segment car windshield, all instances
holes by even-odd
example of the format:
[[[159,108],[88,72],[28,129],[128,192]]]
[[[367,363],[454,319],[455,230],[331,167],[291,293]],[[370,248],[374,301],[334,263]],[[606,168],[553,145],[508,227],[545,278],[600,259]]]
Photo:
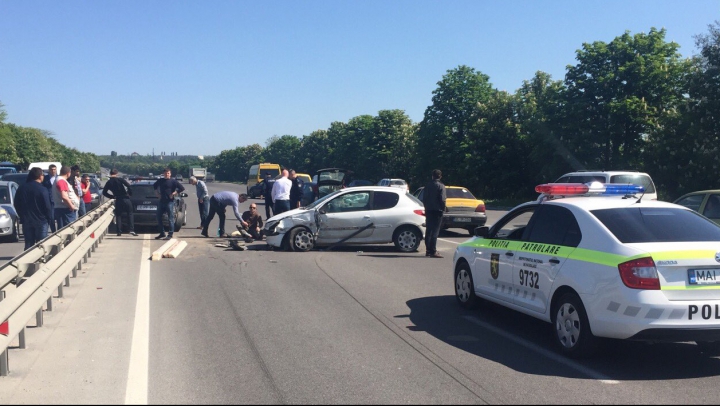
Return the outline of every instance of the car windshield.
[[[329,194],[317,200],[306,207],[308,209],[313,209],[320,205],[324,202],[332,198],[338,194],[340,193],[340,191],[336,191],[334,192]]]
[[[152,185],[139,185],[131,185],[132,192],[132,196],[136,198],[153,198],[153,199],[157,198],[154,189]]]
[[[403,180],[391,180],[390,183],[392,185],[406,185],[406,182]]]
[[[615,208],[609,209],[594,210],[590,212],[597,218],[623,243],[676,242],[720,241],[720,227],[713,222],[693,211],[676,208]]]
[[[474,199],[472,200],[476,199],[474,195],[468,190],[464,188],[446,188],[446,197],[449,198]]]

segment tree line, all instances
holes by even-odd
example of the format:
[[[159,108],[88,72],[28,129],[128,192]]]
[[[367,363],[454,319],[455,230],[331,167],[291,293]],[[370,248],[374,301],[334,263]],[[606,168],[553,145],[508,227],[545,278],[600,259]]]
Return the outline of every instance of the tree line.
[[[7,114],[0,102],[0,160],[7,161],[20,165],[22,169],[27,169],[31,162],[59,162],[67,166],[79,165],[83,172],[93,173],[100,170],[99,160],[95,154],[80,151],[74,148],[67,147],[56,140],[49,131],[28,127],[19,126],[11,123],[6,123]]]
[[[257,144],[222,151],[211,164],[219,180],[246,182],[249,166],[259,162],[272,162],[310,174],[323,167],[341,167],[355,171],[355,178],[376,181],[385,177],[405,178],[415,187],[425,183],[434,168],[443,170],[445,183],[467,187],[481,198],[490,199],[535,197],[534,185],[553,181],[563,174],[575,170],[635,170],[649,173],[654,178],[661,200],[672,200],[687,192],[702,189],[720,188],[720,181],[716,175],[720,161],[718,153],[720,133],[720,22],[708,26],[708,32],[696,36],[697,54],[687,58],[680,55],[678,43],[665,41],[666,31],[653,28],[647,33],[624,33],[608,43],[600,41],[585,43],[576,52],[576,64],[567,66],[564,80],[553,80],[548,73],[538,72],[513,93],[493,89],[489,76],[471,67],[462,65],[448,71],[439,82],[421,122],[415,123],[401,110],[384,110],[375,115],[361,115],[300,137],[287,135],[271,137],[264,147]]]

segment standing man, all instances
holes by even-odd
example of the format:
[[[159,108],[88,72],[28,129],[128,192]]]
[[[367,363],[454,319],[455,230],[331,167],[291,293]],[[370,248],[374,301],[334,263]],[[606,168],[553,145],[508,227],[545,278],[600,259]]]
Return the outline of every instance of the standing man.
[[[427,228],[425,238],[426,252],[426,256],[434,258],[443,258],[437,250],[437,241],[443,216],[446,206],[446,194],[445,185],[440,181],[442,174],[441,170],[435,169],[432,173],[432,180],[424,187],[423,203],[425,208]]]
[[[272,178],[270,174],[267,174],[265,179],[264,188],[264,192],[263,194],[265,203],[266,219],[269,219],[274,211],[273,208],[272,190],[275,181]]]
[[[68,181],[69,181],[70,185],[74,185],[75,189],[74,189],[79,199],[79,204],[77,214],[77,218],[81,217],[86,213],[86,209],[83,197],[83,191],[81,183],[81,178],[80,169],[79,165],[73,165],[71,168],[71,175]]]
[[[196,186],[196,192],[198,199],[199,210],[200,214],[201,224],[197,229],[202,229],[202,225],[203,225],[208,215],[210,205],[208,191],[204,181],[198,180],[195,176],[191,176],[189,179],[190,184]]]
[[[90,190],[90,179],[88,173],[82,176],[81,182],[82,198],[81,200],[84,204],[84,208],[83,212],[87,214],[87,210],[90,205],[92,201],[92,196]]]
[[[163,172],[163,178],[157,180],[153,185],[156,194],[160,199],[157,211],[157,215],[158,227],[161,233],[154,239],[163,239],[167,240],[172,239],[175,225],[174,213],[175,197],[186,189],[175,179],[171,177],[171,168],[165,168]],[[169,231],[166,237],[163,222],[163,213],[167,213],[169,225]]]
[[[117,236],[122,236],[122,215],[127,213],[129,225],[129,233],[133,236],[138,236],[134,229],[134,217],[132,203],[129,198],[131,194],[130,184],[125,179],[117,177],[118,170],[113,168],[110,173],[110,177],[104,186],[102,194],[107,198],[115,200],[114,206],[114,210],[117,232]]]
[[[26,250],[47,237],[49,221],[52,218],[51,213],[53,209],[51,205],[48,190],[42,184],[44,176],[41,168],[35,167],[29,171],[28,177],[29,181],[19,186],[16,195],[14,205],[19,216],[23,227],[25,246]]]
[[[257,207],[255,203],[250,203],[249,211],[245,211],[242,215],[241,224],[238,229],[245,238],[246,236],[246,242],[253,242],[248,239],[262,240],[264,236],[262,229],[263,227],[263,221],[260,214],[257,211]]]
[[[281,178],[275,181],[272,190],[272,197],[274,204],[274,214],[276,215],[290,210],[290,191],[293,183],[288,178],[289,173],[287,169],[283,169]]]
[[[60,171],[60,174],[53,187],[53,199],[56,203],[54,210],[54,216],[57,223],[57,229],[59,230],[77,219],[77,215],[76,211],[79,205],[78,197],[74,190],[74,186],[69,184],[68,180],[71,171],[69,167],[63,166]]]
[[[49,221],[49,226],[52,233],[56,232],[56,226],[54,218],[54,209],[55,205],[53,189],[54,184],[58,178],[56,165],[50,164],[48,170],[48,176],[44,177],[42,184],[48,191],[50,197],[51,211]]]
[[[300,203],[302,198],[302,188],[303,182],[296,175],[296,170],[291,169],[289,174],[289,178],[292,183],[290,193],[290,209],[292,210],[300,207]]]
[[[201,234],[205,237],[209,237],[208,232],[209,225],[217,212],[219,219],[219,233],[221,237],[227,237],[225,230],[225,210],[227,206],[232,206],[234,214],[238,221],[243,222],[242,217],[239,211],[239,203],[244,203],[247,199],[247,194],[239,194],[229,191],[223,191],[214,194],[210,199],[210,207],[208,216],[202,226]]]

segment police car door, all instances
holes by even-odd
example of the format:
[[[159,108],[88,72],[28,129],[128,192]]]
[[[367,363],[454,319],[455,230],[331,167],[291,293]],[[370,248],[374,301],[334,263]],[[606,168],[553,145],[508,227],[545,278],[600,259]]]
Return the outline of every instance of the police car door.
[[[483,246],[474,249],[473,278],[476,292],[480,295],[501,300],[509,303],[513,303],[513,266],[516,256],[516,251],[522,243],[522,237],[537,205],[523,207],[514,212],[510,213],[499,222],[491,229],[487,239],[482,241]]]
[[[517,249],[514,265],[514,272],[515,304],[537,312],[544,313],[548,305],[549,297],[556,276],[570,254],[580,242],[581,236],[579,227],[572,212],[566,208],[555,205],[546,204],[540,206],[535,212],[523,240],[523,244]]]
[[[318,241],[322,243],[331,243],[339,241],[353,235],[349,240],[351,242],[369,238],[374,233],[374,227],[369,225],[374,223],[374,215],[371,209],[371,191],[356,191],[338,195],[324,205],[321,209],[318,218],[319,224]]]

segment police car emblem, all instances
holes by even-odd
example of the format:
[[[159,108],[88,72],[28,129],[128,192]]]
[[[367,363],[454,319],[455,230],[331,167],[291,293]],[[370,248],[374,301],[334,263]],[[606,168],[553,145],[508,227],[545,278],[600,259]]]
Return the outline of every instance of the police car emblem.
[[[716,252],[715,257],[716,262],[720,262],[720,252]]]
[[[490,265],[491,277],[492,275],[493,279],[497,279],[499,275],[499,254],[491,254]]]

